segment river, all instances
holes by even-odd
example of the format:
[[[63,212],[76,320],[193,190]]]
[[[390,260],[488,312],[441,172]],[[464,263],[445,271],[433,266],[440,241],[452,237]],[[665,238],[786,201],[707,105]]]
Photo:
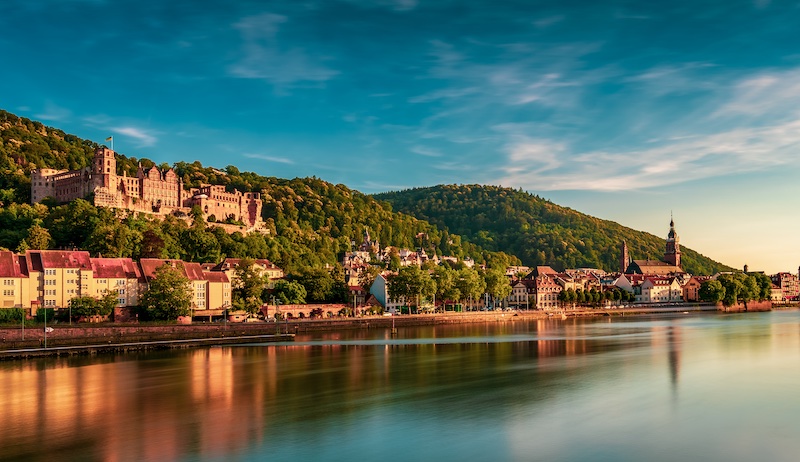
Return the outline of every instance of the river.
[[[468,324],[398,329],[397,337],[382,329],[298,335],[294,343],[225,346],[204,349],[88,357],[54,358],[0,363],[0,460],[56,460],[159,461],[163,460],[412,461],[675,461],[796,461],[800,448],[800,311],[742,314],[689,314]]]

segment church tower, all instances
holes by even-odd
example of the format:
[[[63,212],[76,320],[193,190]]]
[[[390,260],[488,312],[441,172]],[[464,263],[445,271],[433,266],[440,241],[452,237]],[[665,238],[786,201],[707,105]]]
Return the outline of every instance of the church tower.
[[[627,270],[630,263],[629,254],[627,244],[624,240],[621,245],[620,260],[620,273],[625,274]]]
[[[666,241],[666,250],[664,258],[664,261],[678,267],[681,267],[681,254],[679,242],[679,238],[675,230],[674,222],[671,217],[670,228]]]

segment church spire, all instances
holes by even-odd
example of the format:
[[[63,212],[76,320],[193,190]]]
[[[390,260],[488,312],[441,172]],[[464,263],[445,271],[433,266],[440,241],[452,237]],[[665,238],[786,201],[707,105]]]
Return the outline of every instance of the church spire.
[[[678,267],[681,267],[681,255],[679,242],[679,238],[675,229],[674,221],[671,212],[670,227],[666,242],[666,249],[664,259],[664,261]]]

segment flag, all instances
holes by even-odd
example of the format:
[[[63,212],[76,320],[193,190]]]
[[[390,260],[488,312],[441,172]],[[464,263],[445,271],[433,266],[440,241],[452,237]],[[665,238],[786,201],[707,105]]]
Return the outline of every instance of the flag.
[[[113,136],[109,136],[109,137],[104,140],[106,141],[111,141],[113,140]]]

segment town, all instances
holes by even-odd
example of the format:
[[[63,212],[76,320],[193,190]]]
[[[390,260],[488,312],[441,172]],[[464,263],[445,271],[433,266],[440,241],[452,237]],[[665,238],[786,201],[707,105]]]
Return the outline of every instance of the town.
[[[338,303],[306,303],[305,293],[312,288],[302,287],[269,260],[228,258],[209,263],[153,258],[143,259],[92,257],[87,250],[18,249],[18,253],[0,250],[0,275],[4,286],[0,307],[22,309],[25,317],[36,317],[41,308],[62,313],[80,300],[107,298],[115,305],[111,313],[81,319],[123,322],[139,319],[141,296],[149,290],[161,266],[171,266],[186,282],[191,318],[201,320],[257,321],[263,319],[410,314],[447,311],[528,310],[552,311],[573,307],[611,308],[625,306],[700,302],[703,284],[732,274],[693,275],[683,271],[679,236],[671,218],[662,260],[632,259],[626,242],[620,242],[618,271],[611,273],[598,268],[555,269],[549,266],[498,268],[476,263],[473,259],[425,253],[425,232],[416,236],[420,245],[415,250],[382,245],[364,227],[362,243],[352,242],[350,250],[344,253],[337,276],[345,289],[338,294]],[[96,207],[112,208],[126,214],[144,214],[157,217],[171,216],[188,221],[193,217],[223,228],[228,233],[269,233],[262,218],[262,197],[258,192],[227,191],[225,186],[207,184],[187,189],[172,168],[143,168],[140,163],[136,175],[118,174],[115,152],[102,145],[96,149],[91,166],[78,170],[34,169],[31,178],[31,202],[35,204],[49,198],[60,204],[91,196]],[[786,271],[762,279],[769,287],[760,287],[758,298],[780,303],[797,301],[800,290],[798,276]],[[249,281],[248,303],[244,303],[242,273],[254,274],[256,283]],[[291,285],[295,295],[281,294]]]
[[[263,284],[258,297],[263,303],[249,314],[236,313],[235,289],[243,283],[237,278],[241,259],[228,258],[216,263],[201,263],[170,259],[92,258],[87,250],[33,250],[0,252],[0,275],[4,286],[0,307],[23,309],[26,317],[36,317],[38,309],[69,310],[71,300],[81,297],[101,298],[112,293],[116,301],[113,312],[102,318],[122,322],[137,319],[140,295],[148,290],[160,266],[172,266],[187,279],[193,319],[214,320],[226,317],[233,321],[347,315],[423,313],[442,311],[521,310],[554,311],[570,306],[610,307],[701,302],[700,289],[705,282],[719,278],[721,274],[701,276],[688,274],[682,268],[679,236],[671,219],[662,260],[631,260],[626,242],[620,242],[619,271],[610,273],[596,267],[556,270],[548,266],[511,266],[501,269],[478,265],[471,259],[426,254],[421,246],[414,250],[382,246],[364,229],[362,242],[344,254],[341,264],[349,294],[347,303],[321,305],[292,300],[281,305],[281,298],[274,295],[276,285],[287,278],[283,270],[264,258],[247,262]],[[231,219],[247,232],[263,232],[259,193],[226,192],[223,186],[209,185],[186,191],[173,172],[140,168],[136,178],[117,175],[113,150],[102,147],[96,150],[93,166],[79,171],[36,170],[32,176],[31,196],[34,203],[50,196],[63,203],[92,193],[97,206],[118,208],[133,213],[187,215],[191,209],[199,209],[208,222],[217,218]],[[780,303],[796,301],[800,292],[798,276],[787,271],[770,275],[769,300]]]

